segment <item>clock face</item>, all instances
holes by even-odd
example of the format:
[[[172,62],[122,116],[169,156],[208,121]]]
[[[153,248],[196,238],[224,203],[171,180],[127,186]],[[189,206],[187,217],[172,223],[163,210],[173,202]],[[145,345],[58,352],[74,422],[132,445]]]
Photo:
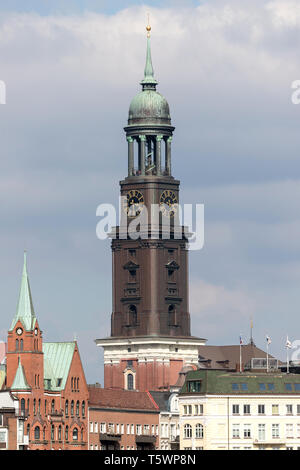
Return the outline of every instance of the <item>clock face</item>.
[[[38,332],[38,331],[37,327],[34,332],[35,336],[37,336]]]
[[[16,332],[19,336],[22,335],[23,331],[22,328],[18,328],[16,331]]]
[[[169,217],[173,217],[175,214],[177,210],[178,202],[176,195],[173,191],[169,190],[165,190],[162,194],[160,199],[161,211],[163,215]]]
[[[125,200],[125,205],[124,209],[128,216],[129,217],[135,217],[139,215],[144,205],[144,197],[142,193],[140,191],[136,190],[132,190],[127,193],[127,196]]]

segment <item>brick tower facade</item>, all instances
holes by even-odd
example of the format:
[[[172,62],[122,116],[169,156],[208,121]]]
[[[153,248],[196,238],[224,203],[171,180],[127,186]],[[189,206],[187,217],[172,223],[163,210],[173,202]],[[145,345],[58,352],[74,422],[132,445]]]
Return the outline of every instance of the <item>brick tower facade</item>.
[[[76,341],[61,343],[43,343],[43,337],[34,310],[27,271],[26,256],[25,256],[19,301],[16,313],[8,333],[6,361],[6,386],[19,400],[19,410],[23,418],[24,432],[28,437],[28,449],[33,450],[77,450],[87,449],[88,432],[87,421],[88,399],[88,390],[78,348]]]
[[[128,125],[125,129],[128,146],[128,176],[120,182],[121,206],[120,226],[116,227],[112,234],[113,280],[113,308],[111,320],[111,337],[96,341],[97,345],[104,347],[104,387],[144,390],[157,390],[168,389],[176,383],[180,371],[184,365],[191,364],[198,365],[198,346],[205,344],[205,340],[191,336],[188,297],[188,241],[184,230],[179,221],[179,190],[180,182],[172,177],[171,156],[171,145],[174,128],[171,124],[169,105],[164,97],[156,91],[157,82],[154,77],[150,45],[150,29],[148,25],[147,53],[144,77],[141,83],[142,91],[132,100],[129,111]],[[135,228],[138,232],[138,236],[131,236]]]

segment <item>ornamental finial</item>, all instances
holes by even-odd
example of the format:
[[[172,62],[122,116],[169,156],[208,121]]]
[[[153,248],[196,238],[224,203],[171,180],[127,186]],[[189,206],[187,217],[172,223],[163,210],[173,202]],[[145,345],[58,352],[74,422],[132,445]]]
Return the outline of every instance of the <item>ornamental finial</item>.
[[[150,35],[151,30],[150,21],[150,16],[149,11],[147,15],[148,17],[148,24],[146,28],[147,32],[147,37],[150,38],[151,33]]]

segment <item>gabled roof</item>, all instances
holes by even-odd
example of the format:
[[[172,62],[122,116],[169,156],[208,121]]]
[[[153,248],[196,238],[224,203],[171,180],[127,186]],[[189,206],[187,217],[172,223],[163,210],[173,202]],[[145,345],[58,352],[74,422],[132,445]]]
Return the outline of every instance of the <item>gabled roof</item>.
[[[133,391],[118,389],[106,389],[93,386],[89,386],[89,405],[94,408],[100,408],[129,410],[134,411],[132,410],[159,412],[159,411],[152,399],[147,392]]]
[[[24,369],[21,363],[21,359],[19,357],[19,362],[15,377],[13,383],[11,387],[11,390],[29,390],[31,389],[27,382],[25,375]]]
[[[171,392],[159,391],[149,391],[149,392],[157,405],[160,411],[169,411],[169,401],[171,394]]]
[[[31,331],[35,328],[36,318],[34,310],[33,305],[30,287],[27,269],[26,253],[24,253],[24,262],[22,278],[19,299],[17,310],[9,331],[13,330],[18,321],[21,321],[26,331]]]
[[[43,343],[44,361],[44,372],[45,388],[56,391],[65,389],[66,383],[71,365],[75,349],[76,343],[75,341],[71,342],[51,343]]]

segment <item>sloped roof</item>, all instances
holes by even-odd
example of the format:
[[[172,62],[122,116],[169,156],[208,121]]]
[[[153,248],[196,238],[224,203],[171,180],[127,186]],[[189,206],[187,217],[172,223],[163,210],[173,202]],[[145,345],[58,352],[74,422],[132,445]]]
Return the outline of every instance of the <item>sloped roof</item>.
[[[151,398],[147,392],[131,391],[119,389],[105,389],[97,387],[89,386],[89,406],[95,407],[113,409],[143,410],[148,411],[153,411],[160,412],[157,408]]]
[[[18,305],[16,313],[11,325],[10,330],[11,332],[19,320],[21,321],[24,327],[28,331],[32,331],[34,327],[36,322],[36,318],[33,306],[32,298],[29,281],[27,270],[26,252],[24,255],[24,262],[22,278]]]
[[[50,389],[55,391],[62,390],[65,388],[75,349],[76,343],[75,341],[71,342],[51,343],[43,343],[44,361],[44,370],[45,388]],[[59,379],[61,379],[60,384],[58,382]]]
[[[19,359],[18,367],[16,373],[14,380],[11,387],[11,390],[30,390],[30,387],[27,382],[25,374],[24,369],[21,363],[21,360]]]
[[[171,395],[171,392],[159,391],[149,391],[149,392],[157,405],[158,406],[160,411],[169,411],[169,399]]]
[[[198,370],[189,372],[186,377],[186,381],[179,394],[185,394],[190,393],[195,395],[210,394],[216,394],[245,395],[253,394],[266,395],[290,394],[299,395],[300,381],[300,374],[288,374],[277,372],[255,372],[257,373],[249,372],[237,373],[214,370]],[[188,381],[200,381],[200,392],[188,392]],[[261,388],[261,384],[265,385],[264,389]],[[289,390],[285,385],[290,384]]]
[[[199,368],[206,369],[229,370],[235,370],[240,361],[240,345],[213,346],[209,345],[205,345],[198,348],[199,354]],[[266,358],[266,352],[252,344],[242,345],[242,362],[245,366],[250,364],[252,358]],[[269,354],[269,358],[273,358],[273,356]]]

